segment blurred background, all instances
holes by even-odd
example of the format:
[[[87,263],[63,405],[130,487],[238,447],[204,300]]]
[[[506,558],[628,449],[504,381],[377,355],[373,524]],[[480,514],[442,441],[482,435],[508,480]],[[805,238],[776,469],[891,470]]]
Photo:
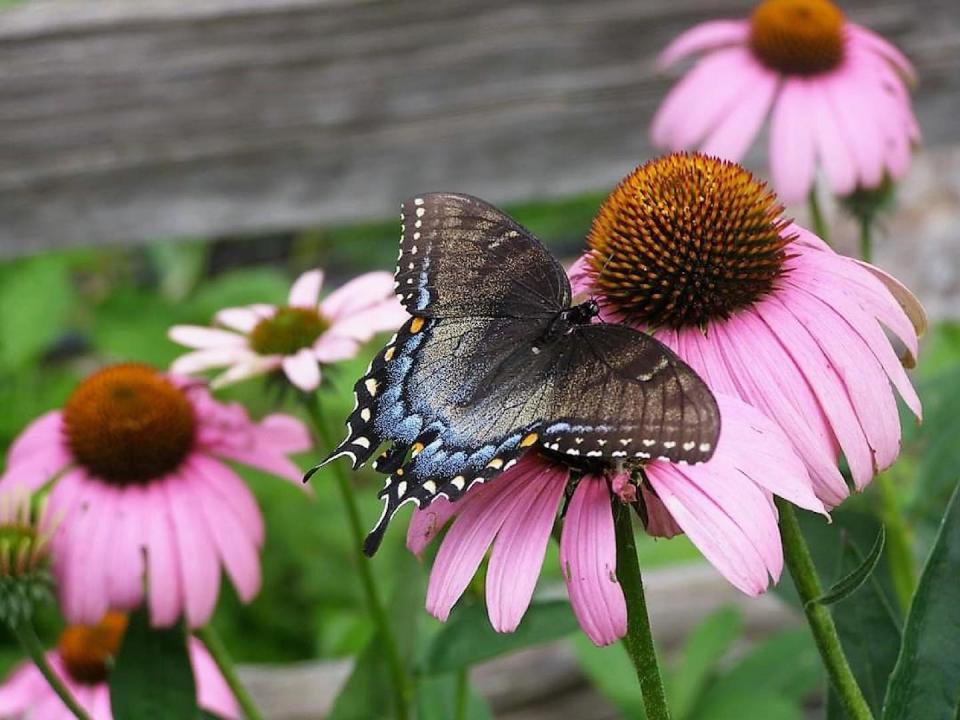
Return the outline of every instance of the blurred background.
[[[631,168],[653,156],[647,137],[649,121],[671,80],[655,72],[655,56],[676,33],[706,18],[746,16],[753,3],[694,0],[490,0],[486,2],[410,0],[0,0],[0,452],[37,415],[61,404],[79,378],[104,361],[137,360],[165,367],[179,352],[165,334],[172,323],[206,323],[222,306],[282,301],[296,272],[322,265],[333,286],[366,269],[392,269],[399,235],[398,206],[409,195],[434,189],[469,192],[501,205],[566,258],[575,257],[601,199]],[[960,167],[960,7],[955,0],[840,3],[847,16],[896,42],[917,66],[916,110],[925,141],[874,246],[877,264],[893,272],[919,295],[934,320],[915,376],[925,403],[924,427],[906,426],[908,451],[893,471],[921,562],[960,463]],[[327,712],[371,630],[351,565],[355,560],[334,490],[316,482],[317,498],[306,502],[295,487],[247,473],[268,518],[264,589],[252,606],[240,607],[226,585],[216,620],[266,714],[278,720],[314,718]],[[742,597],[701,561],[685,539],[641,543],[655,630],[668,654],[670,694],[679,720],[823,717],[825,696],[814,649],[790,604],[790,587],[755,601]],[[557,630],[542,645],[479,665],[472,677],[494,716],[513,719],[639,717],[639,696],[620,648],[601,652]],[[840,572],[847,554],[869,549],[876,523],[869,492],[841,514],[818,552],[826,579]],[[879,633],[903,614],[884,571],[857,593],[859,610],[838,624]],[[374,563],[388,585],[409,582],[399,525]],[[346,414],[352,402],[347,391],[370,355],[334,373],[331,415]],[[854,252],[857,224],[829,203],[826,210],[839,249]],[[275,403],[255,382],[226,393],[265,413]],[[379,512],[374,479],[361,476],[362,505],[371,522]],[[562,586],[554,549],[545,564],[544,597]],[[754,709],[743,706],[744,688],[767,688]],[[9,643],[0,646],[0,673],[19,655]],[[44,625],[52,638],[60,621],[51,613]],[[764,158],[758,153],[746,163],[762,172]],[[788,209],[803,223],[804,208]]]

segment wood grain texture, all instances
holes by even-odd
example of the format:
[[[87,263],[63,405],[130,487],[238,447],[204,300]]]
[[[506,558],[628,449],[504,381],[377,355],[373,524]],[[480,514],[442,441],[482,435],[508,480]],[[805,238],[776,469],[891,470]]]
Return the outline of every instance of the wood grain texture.
[[[650,116],[670,83],[654,71],[653,58],[674,34],[708,16],[743,16],[751,3],[692,0],[486,0],[404,0],[33,0],[0,14],[0,256],[66,245],[131,242],[160,237],[254,232],[391,216],[399,198],[420,190],[447,189],[471,192],[494,201],[553,197],[609,186],[651,152],[645,139]],[[960,24],[955,0],[856,2],[845,3],[849,16],[896,40],[917,63],[921,78],[916,102],[928,145],[960,141],[958,124]]]

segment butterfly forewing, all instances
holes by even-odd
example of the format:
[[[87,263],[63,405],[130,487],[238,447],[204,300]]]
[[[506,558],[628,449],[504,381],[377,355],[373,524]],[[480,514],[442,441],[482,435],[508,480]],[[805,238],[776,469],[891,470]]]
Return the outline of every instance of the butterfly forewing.
[[[538,446],[555,455],[612,461],[659,458],[696,463],[711,457],[719,435],[719,415],[715,400],[703,381],[670,350],[649,336],[623,326],[569,322],[570,287],[561,266],[531,234],[495,208],[469,196],[439,193],[422,195],[404,203],[404,229],[397,279],[404,303],[413,316],[381,352],[355,386],[356,406],[347,421],[348,436],[326,461],[347,454],[358,468],[388,444],[373,466],[389,476],[382,491],[384,513],[364,545],[370,555],[375,551],[392,516],[407,501],[424,507],[441,494],[454,502],[475,484],[488,481],[511,467],[523,453]]]
[[[402,239],[396,274],[397,292],[410,314],[428,317],[539,317],[555,314],[570,304],[570,286],[562,267],[532,234],[496,208],[474,197],[450,193],[429,193],[406,200],[402,206]]]

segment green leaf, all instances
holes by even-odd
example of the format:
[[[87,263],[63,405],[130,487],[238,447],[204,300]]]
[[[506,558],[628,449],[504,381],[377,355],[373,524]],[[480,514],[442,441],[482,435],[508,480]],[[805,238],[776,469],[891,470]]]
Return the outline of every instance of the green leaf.
[[[883,720],[956,720],[960,700],[960,581],[960,485],[955,490],[943,518],[938,536],[927,560],[907,618],[901,650],[889,684],[883,710]]]
[[[493,720],[493,714],[487,702],[468,685],[464,688],[460,688],[457,674],[452,673],[445,675],[436,675],[423,678],[418,688],[416,720],[448,720],[455,717],[462,717],[466,720]],[[461,716],[458,711],[459,693],[466,690],[466,714]]]
[[[182,625],[166,629],[151,629],[146,609],[140,609],[130,616],[129,624],[110,676],[110,697],[114,720],[191,720],[199,717],[194,679],[186,644],[186,634]]]
[[[380,634],[376,632],[360,655],[327,720],[361,720],[389,717],[394,707],[394,691],[384,643]],[[405,660],[413,657],[419,621],[422,615],[423,589],[423,572],[421,566],[411,554],[405,553],[398,556],[398,575],[400,579],[387,605],[388,621],[392,629],[400,657]],[[369,562],[364,558],[360,562]]]
[[[607,647],[596,647],[584,634],[577,634],[572,639],[573,648],[580,666],[598,691],[619,709],[626,720],[645,720],[646,716],[636,672],[621,642]]]
[[[63,330],[74,302],[74,292],[66,258],[45,256],[9,263],[0,268],[0,367],[18,368],[37,358]]]
[[[736,608],[729,607],[719,609],[707,617],[691,632],[686,641],[680,663],[670,675],[667,690],[669,704],[675,717],[680,718],[688,717],[711,677],[716,674],[718,664],[739,636],[742,628],[742,615]]]
[[[900,619],[897,613],[889,566],[879,562],[874,572],[855,593],[851,601],[831,605],[830,609],[851,668],[874,714],[879,715],[887,682],[895,664],[900,644]],[[821,578],[839,577],[847,574],[863,563],[865,555],[859,549],[870,547],[880,530],[880,524],[875,515],[860,508],[862,498],[850,498],[842,509],[833,510],[830,525],[821,516],[805,512],[797,514]],[[777,591],[799,607],[800,603],[790,582],[781,582]]]
[[[861,587],[871,575],[875,569],[883,550],[885,542],[885,528],[881,526],[871,549],[866,558],[852,571],[835,582],[825,593],[809,602],[825,605],[830,605],[845,599]]]
[[[702,707],[690,720],[743,720],[747,719],[778,720],[802,720],[805,716],[802,707],[786,698],[771,692],[764,688],[757,686],[745,695],[724,694],[720,695],[708,695]]]
[[[516,650],[562,638],[577,629],[577,623],[566,601],[552,600],[532,603],[516,631],[512,633],[497,633],[490,625],[485,608],[481,603],[457,608],[449,622],[437,633],[427,650],[421,664],[421,671],[426,674],[448,673]]]

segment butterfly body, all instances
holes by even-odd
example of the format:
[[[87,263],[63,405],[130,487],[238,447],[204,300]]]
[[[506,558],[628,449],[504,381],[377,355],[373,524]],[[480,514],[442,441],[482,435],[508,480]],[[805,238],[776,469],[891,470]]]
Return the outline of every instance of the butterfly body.
[[[384,513],[364,546],[368,554],[374,552],[393,513],[408,501],[424,507],[440,494],[454,501],[475,484],[485,482],[508,470],[524,452],[538,448],[555,456],[617,462],[658,458],[697,463],[710,458],[719,434],[719,414],[713,396],[702,381],[674,353],[649,336],[626,327],[593,322],[600,310],[593,299],[571,307],[570,285],[562,267],[530,233],[494,207],[469,196],[437,192],[403,203],[403,233],[396,277],[398,294],[412,316],[376,358],[355,387],[357,405],[347,422],[348,436],[323,463],[346,454],[357,468],[369,460],[384,442],[392,444],[375,462],[374,469],[389,475],[383,490]]]

